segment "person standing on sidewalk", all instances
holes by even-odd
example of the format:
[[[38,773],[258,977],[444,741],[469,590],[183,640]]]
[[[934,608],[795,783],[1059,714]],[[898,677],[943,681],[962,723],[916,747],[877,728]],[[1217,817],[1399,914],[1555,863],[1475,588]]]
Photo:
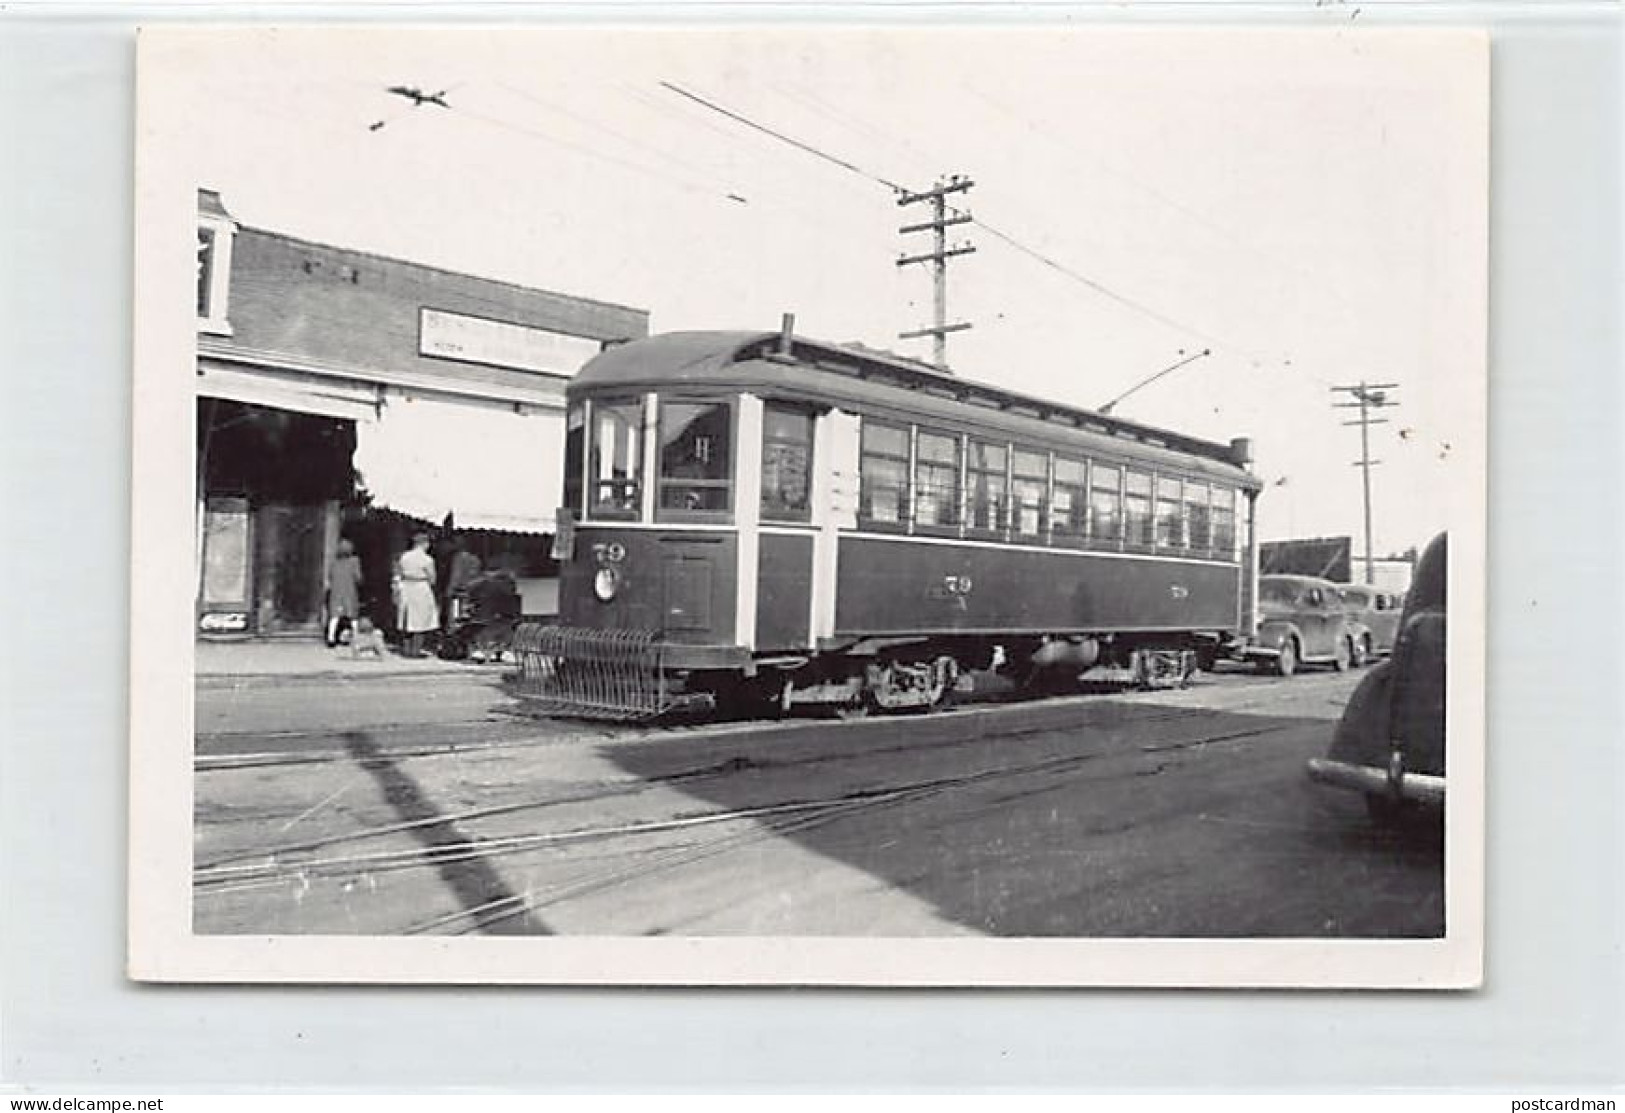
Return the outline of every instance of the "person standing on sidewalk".
[[[360,559],[355,553],[353,544],[346,538],[340,538],[337,547],[337,555],[330,572],[328,594],[328,618],[326,630],[326,644],[330,647],[338,647],[345,632],[353,635],[355,622],[360,612],[360,594],[363,581]]]
[[[408,657],[424,656],[423,635],[439,628],[439,614],[435,595],[436,567],[433,557],[428,553],[430,538],[426,532],[414,534],[412,546],[397,559],[393,586],[397,612],[397,626],[404,637],[403,652]]]
[[[482,573],[482,564],[478,557],[467,549],[466,540],[461,534],[453,534],[451,541],[451,552],[448,558],[448,572],[442,602],[442,617],[445,631],[449,633],[460,619],[466,617],[466,611],[459,612],[468,606],[466,594],[469,587]]]

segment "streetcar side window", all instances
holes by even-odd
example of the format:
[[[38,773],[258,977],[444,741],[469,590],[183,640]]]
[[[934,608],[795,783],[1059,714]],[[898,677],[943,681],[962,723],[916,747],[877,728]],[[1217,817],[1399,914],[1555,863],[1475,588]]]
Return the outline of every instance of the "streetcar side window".
[[[1047,510],[1048,458],[1046,454],[1017,450],[1013,454],[1012,470],[1013,476],[1013,491],[1012,495],[1015,534],[1020,537],[1041,537],[1045,529]]]
[[[579,402],[570,406],[567,413],[564,459],[564,507],[573,515],[579,517],[582,512],[582,499],[586,472],[583,454],[586,429],[585,407]]]
[[[592,407],[592,422],[588,466],[592,515],[604,518],[626,519],[638,517],[643,467],[643,403],[640,398],[619,400],[594,400]]]
[[[1178,478],[1159,476],[1156,485],[1157,543],[1159,547],[1176,549],[1185,547],[1185,538],[1181,484]]]
[[[1082,461],[1056,456],[1054,463],[1054,484],[1052,513],[1052,529],[1054,537],[1064,543],[1080,543],[1086,534],[1087,512],[1087,467]]]
[[[921,430],[917,433],[914,485],[915,494],[914,521],[917,526],[955,528],[960,522],[960,475],[959,440],[957,436],[932,433]]]
[[[1148,473],[1128,470],[1125,474],[1124,522],[1126,543],[1130,546],[1151,548],[1154,536],[1154,522],[1152,516],[1151,477]]]
[[[1093,467],[1090,495],[1091,536],[1098,543],[1115,545],[1122,535],[1122,522],[1120,486],[1121,470],[1116,467],[1097,463]]]
[[[726,403],[667,400],[661,399],[659,411],[660,465],[658,506],[661,511],[711,513],[726,513],[730,508],[731,444],[732,408]]]
[[[814,419],[808,410],[770,401],[764,406],[761,511],[764,518],[782,520],[807,521],[810,516],[810,488]]]
[[[870,522],[891,525],[900,525],[905,522],[908,499],[909,431],[905,428],[883,424],[865,419],[862,426],[861,445],[859,515]]]
[[[1185,515],[1188,547],[1193,551],[1206,552],[1211,545],[1211,533],[1209,499],[1209,488],[1207,484],[1187,481],[1184,486],[1185,504]]]
[[[1008,515],[1008,494],[1006,486],[1009,451],[1007,446],[972,440],[968,445],[969,517],[968,527],[973,530],[1003,533]]]
[[[1212,509],[1212,546],[1215,554],[1226,559],[1235,559],[1235,511],[1236,491],[1216,486],[1213,490]]]

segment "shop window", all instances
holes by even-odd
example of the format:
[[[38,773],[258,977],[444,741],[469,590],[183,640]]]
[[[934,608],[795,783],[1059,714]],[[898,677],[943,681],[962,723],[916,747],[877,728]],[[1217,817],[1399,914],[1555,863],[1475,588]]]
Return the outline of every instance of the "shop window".
[[[908,499],[909,433],[905,428],[865,420],[862,425],[860,475],[860,516],[870,522],[885,525],[900,525],[905,522]]]
[[[769,401],[764,408],[761,507],[763,517],[769,519],[804,521],[810,518],[810,487],[814,418],[807,410]]]
[[[921,431],[917,438],[914,482],[915,502],[915,526],[931,528],[957,528],[960,522],[960,466],[958,437]]]
[[[200,214],[196,235],[196,311],[199,331],[228,336],[232,331],[228,321],[228,304],[231,257],[235,226],[231,220],[208,213]]]
[[[1157,478],[1156,491],[1157,545],[1165,549],[1181,549],[1185,547],[1185,536],[1181,481],[1176,478],[1162,476]]]
[[[727,403],[666,401],[660,403],[659,429],[660,435],[659,508],[663,511],[714,513],[726,513],[730,508],[731,462],[731,408]]]
[[[1096,463],[1093,467],[1090,491],[1090,521],[1091,537],[1100,544],[1115,547],[1121,539],[1123,530],[1122,515],[1121,468]]]
[[[1084,462],[1056,456],[1054,463],[1054,481],[1052,515],[1054,537],[1080,543],[1087,534],[1088,496],[1086,466]]]
[[[967,449],[967,469],[969,484],[969,526],[972,530],[1001,533],[1005,530],[1009,501],[1007,482],[1007,471],[1009,452],[1007,446],[972,440]]]
[[[594,401],[592,408],[592,426],[588,465],[592,516],[621,519],[639,517],[642,476],[643,403],[640,399]]]
[[[1155,535],[1152,514],[1152,479],[1149,473],[1127,470],[1124,479],[1124,527],[1125,543],[1131,547],[1150,549]]]
[[[1034,538],[1042,536],[1046,526],[1048,482],[1048,458],[1046,454],[1018,450],[1013,453],[1012,467],[1013,481],[1012,499],[1014,514],[1014,531],[1018,537]]]

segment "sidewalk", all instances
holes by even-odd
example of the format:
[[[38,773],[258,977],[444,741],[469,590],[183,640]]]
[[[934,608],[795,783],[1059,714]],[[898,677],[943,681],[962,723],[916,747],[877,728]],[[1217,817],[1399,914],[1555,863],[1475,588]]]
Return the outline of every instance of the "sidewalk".
[[[195,675],[200,682],[252,678],[369,677],[462,677],[497,680],[513,669],[512,665],[443,660],[436,657],[404,658],[386,648],[382,657],[356,656],[349,647],[329,648],[317,640],[252,640],[223,642],[199,640],[195,645]]]

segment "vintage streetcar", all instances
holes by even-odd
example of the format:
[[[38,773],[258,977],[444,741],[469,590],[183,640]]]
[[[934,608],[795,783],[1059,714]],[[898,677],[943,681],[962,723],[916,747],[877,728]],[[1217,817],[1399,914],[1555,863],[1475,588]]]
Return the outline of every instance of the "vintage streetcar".
[[[517,634],[521,691],[556,712],[589,716],[654,716],[680,706],[748,703],[767,711],[819,704],[842,713],[929,708],[949,697],[962,673],[996,667],[1021,679],[1055,668],[1075,676],[1088,670],[1149,686],[1180,681],[1252,630],[1254,478],[1245,439],[1221,445],[973,382],[901,356],[796,337],[787,322],[782,332],[678,332],[611,347],[584,366],[568,391],[565,498],[555,549],[561,564],[559,624],[525,624]]]

